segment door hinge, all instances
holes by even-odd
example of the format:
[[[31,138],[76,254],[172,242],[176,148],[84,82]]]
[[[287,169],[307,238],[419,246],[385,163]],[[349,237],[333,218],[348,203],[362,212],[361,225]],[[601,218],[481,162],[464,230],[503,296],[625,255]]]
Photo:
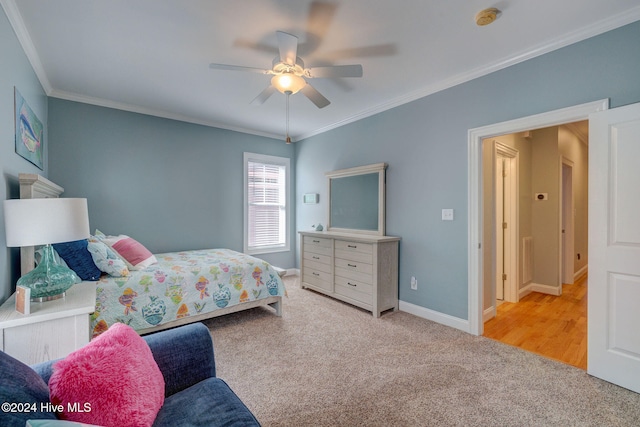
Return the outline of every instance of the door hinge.
[[[507,222],[503,222],[502,227],[503,229],[507,229]]]
[[[502,274],[502,280],[505,281],[507,280],[507,274]]]

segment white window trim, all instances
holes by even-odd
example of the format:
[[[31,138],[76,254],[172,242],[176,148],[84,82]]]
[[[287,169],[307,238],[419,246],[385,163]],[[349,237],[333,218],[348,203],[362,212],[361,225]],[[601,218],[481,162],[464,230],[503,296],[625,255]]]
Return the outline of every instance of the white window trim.
[[[245,152],[243,162],[243,217],[243,245],[244,253],[253,255],[258,254],[281,252],[285,252],[290,251],[291,213],[291,183],[290,162],[290,158]],[[257,248],[249,248],[248,241],[248,224],[249,209],[248,196],[248,165],[249,161],[284,166],[286,177],[285,189],[286,193],[285,220],[286,225],[285,236],[285,244],[281,245]]]

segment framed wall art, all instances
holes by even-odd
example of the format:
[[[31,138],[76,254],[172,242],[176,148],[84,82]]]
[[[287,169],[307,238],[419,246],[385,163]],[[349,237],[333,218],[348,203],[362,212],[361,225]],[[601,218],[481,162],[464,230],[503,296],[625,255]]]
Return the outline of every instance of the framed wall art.
[[[17,89],[14,86],[15,120],[15,152],[19,155],[35,165],[43,171],[43,160],[44,130],[43,125]]]

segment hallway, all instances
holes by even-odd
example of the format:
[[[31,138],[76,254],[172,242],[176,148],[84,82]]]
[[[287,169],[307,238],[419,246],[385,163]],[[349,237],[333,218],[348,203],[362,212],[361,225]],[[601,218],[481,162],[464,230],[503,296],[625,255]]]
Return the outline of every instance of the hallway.
[[[585,274],[573,284],[564,284],[562,296],[555,296],[534,292],[521,299],[519,303],[502,303],[497,309],[497,316],[484,324],[484,336],[553,359],[587,370],[587,294],[588,278]]]

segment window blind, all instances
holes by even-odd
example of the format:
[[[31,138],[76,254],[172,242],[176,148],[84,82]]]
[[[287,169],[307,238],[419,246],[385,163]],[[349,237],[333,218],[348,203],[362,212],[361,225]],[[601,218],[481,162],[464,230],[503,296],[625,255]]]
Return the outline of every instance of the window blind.
[[[286,232],[286,168],[281,165],[252,161],[248,161],[247,165],[248,233],[248,245],[251,249],[282,246],[286,244],[285,238]]]

